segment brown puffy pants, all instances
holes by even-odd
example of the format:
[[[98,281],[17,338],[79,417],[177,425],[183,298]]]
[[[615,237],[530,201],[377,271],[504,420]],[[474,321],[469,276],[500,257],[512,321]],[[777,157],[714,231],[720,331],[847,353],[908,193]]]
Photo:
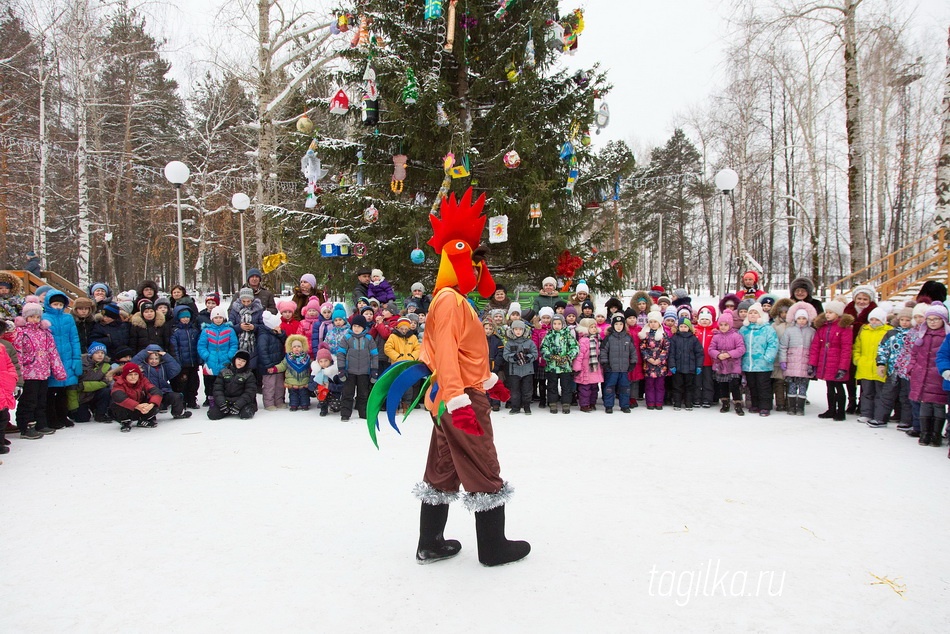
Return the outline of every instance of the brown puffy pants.
[[[469,493],[496,493],[502,488],[503,482],[500,476],[500,467],[494,444],[490,402],[484,392],[469,389],[465,392],[470,398],[478,421],[484,431],[482,436],[471,435],[453,426],[451,413],[447,411],[443,414],[438,425],[434,422],[424,480],[438,490],[451,493],[459,490],[460,485]]]

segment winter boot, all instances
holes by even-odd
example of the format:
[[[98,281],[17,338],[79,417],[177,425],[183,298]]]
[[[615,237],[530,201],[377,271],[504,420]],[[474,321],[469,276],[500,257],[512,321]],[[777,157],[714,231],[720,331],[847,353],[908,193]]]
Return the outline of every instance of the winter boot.
[[[790,416],[795,416],[797,407],[797,397],[791,396],[786,397],[786,413]],[[780,411],[777,407],[775,411]]]
[[[720,399],[721,404],[720,413],[727,413],[731,410],[729,398]]]
[[[920,424],[920,435],[917,443],[922,446],[926,446],[931,443],[932,437],[933,419],[930,417],[925,417],[921,416],[919,420]]]
[[[805,406],[807,402],[806,397],[798,397],[797,416],[805,416]]]
[[[835,414],[832,420],[840,422],[846,420],[846,415],[847,411],[845,408],[846,399],[844,395],[839,395],[836,406]]]
[[[38,432],[35,428],[35,423],[28,423],[26,430],[20,433],[20,439],[29,439],[31,440],[43,438],[44,434]]]
[[[783,388],[784,382],[780,382],[776,387],[774,392],[775,406],[775,411],[779,412],[786,411],[791,405],[790,401],[792,397],[788,397],[786,392]]]
[[[735,411],[738,416],[744,416],[743,404],[743,400],[734,401],[734,407]]]
[[[123,432],[130,432],[131,430],[131,421],[127,420],[122,420],[124,421],[119,421],[120,423],[120,431]]]
[[[444,540],[443,533],[448,516],[449,504],[434,505],[423,502],[421,506],[420,523],[420,536],[416,554],[416,561],[420,564],[427,564],[453,557],[458,554],[461,548],[460,542],[456,540]]]
[[[486,566],[494,566],[508,564],[522,559],[530,553],[530,544],[525,541],[516,541],[508,540],[505,535],[505,506],[502,505],[486,511],[479,511],[475,512],[478,553],[479,561]]]
[[[930,444],[933,447],[940,447],[942,446],[944,419],[934,418],[934,426]]]

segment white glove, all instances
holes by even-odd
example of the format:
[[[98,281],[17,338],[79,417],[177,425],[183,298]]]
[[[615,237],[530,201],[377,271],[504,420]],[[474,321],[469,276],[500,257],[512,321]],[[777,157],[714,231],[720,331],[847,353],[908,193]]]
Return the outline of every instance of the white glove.
[[[941,376],[945,380],[950,381],[950,369],[948,369],[943,372]]]

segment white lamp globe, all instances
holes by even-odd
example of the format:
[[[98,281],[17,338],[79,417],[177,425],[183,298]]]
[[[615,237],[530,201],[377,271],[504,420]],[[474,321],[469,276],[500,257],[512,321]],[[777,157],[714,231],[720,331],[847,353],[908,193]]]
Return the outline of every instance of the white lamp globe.
[[[733,170],[728,168],[719,171],[715,176],[715,184],[718,190],[725,192],[729,192],[735,189],[738,184],[739,180],[738,174]]]
[[[232,197],[231,201],[232,207],[239,211],[243,211],[249,208],[250,204],[250,198],[246,194],[242,193],[235,193]]]
[[[175,186],[179,187],[186,182],[190,176],[190,170],[187,165],[180,161],[171,161],[164,167],[164,174],[167,180]]]

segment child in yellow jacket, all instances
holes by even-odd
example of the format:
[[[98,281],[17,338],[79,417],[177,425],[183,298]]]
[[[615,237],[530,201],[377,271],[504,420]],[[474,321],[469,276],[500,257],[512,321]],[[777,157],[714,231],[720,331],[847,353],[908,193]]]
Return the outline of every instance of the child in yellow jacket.
[[[419,339],[412,328],[412,322],[408,317],[402,316],[396,321],[394,329],[386,341],[383,351],[392,364],[403,361],[418,360],[420,351]],[[417,385],[406,392],[402,404],[400,412],[409,407],[417,394]]]
[[[890,306],[885,301],[868,314],[868,323],[861,327],[852,347],[852,360],[856,368],[855,378],[861,385],[860,414],[857,420],[871,427],[881,427],[886,426],[884,419],[887,413],[883,411],[886,374],[882,376],[878,371],[876,359],[879,345],[884,337],[892,328],[887,322]]]

